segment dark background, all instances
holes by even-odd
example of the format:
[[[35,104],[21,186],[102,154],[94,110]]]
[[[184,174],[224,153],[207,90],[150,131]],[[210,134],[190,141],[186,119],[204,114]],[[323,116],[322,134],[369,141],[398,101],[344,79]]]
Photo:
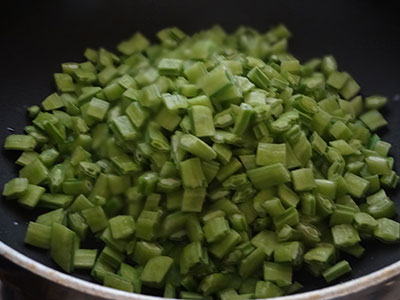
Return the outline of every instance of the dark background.
[[[303,61],[316,56],[333,53],[341,69],[349,72],[361,86],[363,95],[378,93],[388,96],[389,104],[384,114],[390,123],[389,130],[382,131],[383,138],[393,144],[391,154],[397,159],[400,152],[400,141],[398,135],[400,128],[400,32],[399,11],[393,1],[339,1],[311,1],[307,0],[277,1],[219,1],[113,0],[68,0],[64,1],[9,1],[1,4],[0,15],[0,143],[3,144],[5,137],[13,131],[20,134],[27,123],[25,111],[29,105],[38,104],[49,94],[54,91],[53,72],[59,72],[61,62],[84,60],[82,54],[85,48],[103,46],[111,50],[120,40],[128,37],[138,30],[154,39],[154,34],[163,27],[176,25],[189,34],[219,23],[228,31],[232,31],[240,24],[253,26],[261,31],[266,31],[272,24],[285,23],[294,35],[289,45],[292,53]],[[45,252],[28,247],[22,243],[28,220],[36,218],[37,212],[21,211],[17,204],[7,202],[2,199],[0,205],[0,240],[38,261],[56,268]],[[365,275],[400,259],[400,247],[372,243],[363,258],[356,261],[351,260],[354,272],[344,280]],[[19,155],[2,151],[0,155],[0,186],[17,174],[17,169],[13,162]],[[312,289],[325,286],[322,280],[315,280],[302,275],[300,281]],[[400,209],[399,193],[393,193],[392,196]]]

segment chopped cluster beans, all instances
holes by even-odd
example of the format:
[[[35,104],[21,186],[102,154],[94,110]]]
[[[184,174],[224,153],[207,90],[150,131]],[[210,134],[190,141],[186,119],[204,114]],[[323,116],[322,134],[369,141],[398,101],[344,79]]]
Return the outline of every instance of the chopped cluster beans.
[[[29,223],[25,239],[26,244],[49,250],[52,259],[66,272],[87,268],[95,280],[107,286],[140,294],[143,286],[159,289],[169,298],[231,300],[275,297],[296,292],[302,288],[298,273],[309,272],[330,282],[351,271],[350,263],[340,258],[341,251],[359,258],[364,253],[363,240],[375,238],[388,244],[400,241],[400,224],[391,219],[396,213],[395,206],[384,190],[396,188],[399,178],[393,169],[394,158],[389,156],[390,144],[381,140],[375,131],[388,124],[379,110],[388,100],[376,94],[365,98],[359,95],[360,87],[350,74],[339,70],[334,57],[327,56],[302,63],[287,51],[290,31],[280,24],[263,34],[243,26],[230,35],[218,26],[189,36],[176,27],[162,29],[157,35],[160,43],[153,44],[139,32],[117,45],[118,55],[105,49],[87,49],[84,54],[87,60],[81,63],[62,63],[62,72],[54,74],[57,91],[46,98],[40,106],[32,106],[27,110],[33,124],[25,127],[26,134],[14,134],[6,137],[4,149],[24,151],[15,163],[20,166],[19,176],[5,184],[3,194],[10,201],[17,201],[24,208],[42,207],[48,211]],[[97,249],[85,249],[88,236],[104,246]]]

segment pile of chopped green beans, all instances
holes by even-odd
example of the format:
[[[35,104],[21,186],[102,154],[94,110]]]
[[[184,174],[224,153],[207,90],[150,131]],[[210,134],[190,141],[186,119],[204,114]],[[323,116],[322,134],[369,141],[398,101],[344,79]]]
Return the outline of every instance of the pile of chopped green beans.
[[[33,125],[25,127],[26,135],[14,134],[7,137],[4,149],[24,151],[15,163],[21,166],[18,176],[4,185],[3,195],[27,208],[43,207],[49,210],[29,224],[25,239],[26,244],[49,250],[52,258],[68,274],[76,269],[88,269],[95,280],[109,287],[141,294],[142,285],[161,290],[165,297],[188,299],[247,299],[275,297],[296,292],[303,286],[292,276],[307,271],[330,282],[351,271],[349,263],[339,257],[342,252],[359,258],[364,252],[362,241],[374,239],[391,244],[400,240],[400,224],[391,219],[396,213],[394,204],[384,190],[396,187],[399,177],[393,170],[393,157],[388,156],[391,145],[381,140],[375,131],[387,124],[379,109],[388,101],[384,96],[373,95],[365,98],[359,95],[360,87],[348,73],[339,71],[335,60],[331,55],[301,63],[286,50],[290,33],[285,26],[280,25],[263,34],[243,26],[230,35],[217,26],[191,36],[174,27],[161,30],[157,35],[160,43],[152,44],[140,32],[117,45],[118,55],[102,48],[85,50],[85,63],[62,63],[62,73],[53,74],[58,91],[45,98],[41,107],[33,106],[28,109]],[[79,246],[90,235],[102,242],[103,249],[84,249]]]

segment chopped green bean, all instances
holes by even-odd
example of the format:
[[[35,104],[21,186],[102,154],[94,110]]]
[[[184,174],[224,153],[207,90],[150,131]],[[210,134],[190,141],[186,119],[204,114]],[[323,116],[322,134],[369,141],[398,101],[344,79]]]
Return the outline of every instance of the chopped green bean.
[[[322,274],[324,278],[327,282],[330,282],[347,273],[351,271],[351,268],[348,262],[344,260],[342,260],[333,266],[322,273]]]
[[[95,249],[79,249],[75,251],[74,256],[74,267],[80,269],[90,269],[94,266],[96,259],[97,254],[97,250]]]
[[[395,243],[399,242],[400,238],[400,224],[397,222],[393,220],[386,218],[382,218],[377,220],[377,226],[374,231],[374,236],[378,239],[384,242],[389,243]]]
[[[28,188],[29,183],[27,178],[15,178],[13,179],[12,179],[4,185],[3,191],[2,195],[8,198],[16,198],[24,194]]]
[[[33,222],[29,222],[28,228],[25,237],[24,242],[30,245],[41,248],[46,249],[50,249],[51,235],[52,230],[51,226],[49,226]]]
[[[189,108],[189,114],[192,124],[194,132],[194,134],[198,137],[213,136],[215,132],[214,124],[213,121],[212,112],[210,108],[205,106],[197,105],[195,105]]]
[[[75,233],[66,227],[55,222],[52,226],[51,240],[50,249],[52,259],[65,271],[69,273],[73,271],[74,265],[74,255],[76,246],[76,242],[78,238]]]
[[[267,281],[274,283],[280,287],[282,287],[289,286],[292,282],[292,270],[291,266],[270,262],[264,262],[264,270],[263,268],[264,276],[264,280]]]
[[[184,150],[200,158],[200,159],[208,161],[216,158],[217,154],[214,150],[214,149],[207,145],[207,144],[197,137],[189,134],[185,134],[181,136],[180,141],[180,146]]]
[[[382,108],[389,101],[384,95],[359,96],[360,87],[352,76],[339,68],[333,55],[302,62],[288,52],[289,30],[282,24],[262,33],[248,27],[241,27],[233,33],[226,33],[219,25],[191,36],[176,27],[164,28],[156,34],[160,42],[152,44],[142,33],[136,33],[117,45],[115,54],[103,48],[84,50],[86,61],[62,64],[59,72],[54,74],[56,92],[52,92],[42,102],[27,109],[33,124],[24,127],[25,134],[10,134],[4,141],[4,149],[23,151],[15,163],[21,166],[19,176],[4,183],[3,196],[27,209],[41,207],[49,210],[28,225],[24,243],[49,251],[55,263],[68,273],[76,269],[90,269],[93,279],[107,286],[131,293],[158,289],[157,294],[172,298],[228,300],[277,297],[297,292],[303,285],[292,281],[293,271],[307,271],[330,282],[352,270],[349,263],[340,259],[342,252],[358,258],[366,251],[360,241],[374,238],[386,243],[398,243],[400,239],[400,224],[392,219],[396,213],[396,205],[384,190],[396,187],[400,179],[395,170],[394,153],[390,153],[391,146],[374,132],[387,125]],[[96,249],[80,249],[80,242],[84,245],[95,243]]]
[[[157,256],[150,259],[149,260],[146,264],[141,275],[141,279],[144,283],[152,285],[156,285],[161,284],[170,268],[173,262],[173,259],[167,256]]]
[[[14,150],[29,151],[33,151],[38,143],[36,141],[32,136],[26,135],[13,134],[8,136],[7,137],[4,144],[4,148],[7,150]]]
[[[348,224],[344,224],[340,225],[335,225],[331,230],[333,238],[334,244],[339,247],[348,247],[353,245],[360,241],[360,238],[357,231],[356,231],[352,225]]]
[[[276,163],[270,165],[253,169],[246,171],[249,178],[255,187],[259,189],[267,188],[273,186],[291,181],[290,174],[287,170],[282,163]]]

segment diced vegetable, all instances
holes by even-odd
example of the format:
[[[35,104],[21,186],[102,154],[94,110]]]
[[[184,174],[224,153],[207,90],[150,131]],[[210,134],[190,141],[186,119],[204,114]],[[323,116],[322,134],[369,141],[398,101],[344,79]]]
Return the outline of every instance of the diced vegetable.
[[[25,127],[26,134],[10,134],[4,141],[4,149],[23,151],[15,163],[21,167],[18,177],[10,180],[4,185],[3,196],[29,210],[39,206],[48,210],[28,225],[24,243],[49,251],[54,262],[66,272],[87,268],[95,280],[107,286],[129,292],[141,293],[142,289],[158,289],[157,294],[171,298],[228,300],[278,297],[296,292],[303,286],[292,278],[295,272],[301,282],[301,272],[307,271],[330,282],[352,271],[349,263],[339,257],[343,252],[358,258],[364,254],[363,240],[373,238],[388,243],[400,243],[400,224],[391,219],[396,213],[396,205],[384,190],[397,187],[399,177],[393,169],[395,159],[389,155],[391,146],[374,132],[388,124],[380,110],[388,100],[381,95],[359,96],[360,87],[351,75],[339,69],[334,57],[328,56],[302,63],[287,51],[290,33],[284,25],[277,25],[264,34],[244,26],[229,35],[219,25],[190,37],[176,27],[166,28],[157,33],[160,43],[152,43],[139,32],[117,45],[118,55],[104,49],[85,49],[86,62],[62,64],[62,71],[53,75],[58,90],[45,98],[41,104],[27,108],[33,124]],[[84,245],[96,245],[97,249],[80,249],[80,242]]]

